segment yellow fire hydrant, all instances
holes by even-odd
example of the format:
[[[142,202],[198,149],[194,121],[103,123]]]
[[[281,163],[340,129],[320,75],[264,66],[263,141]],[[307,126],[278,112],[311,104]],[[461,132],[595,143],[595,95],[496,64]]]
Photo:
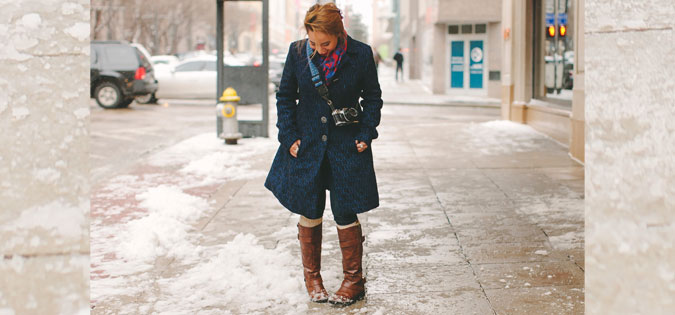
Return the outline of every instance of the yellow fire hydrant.
[[[218,119],[218,126],[217,130],[219,138],[225,139],[225,144],[237,144],[237,140],[241,138],[242,136],[238,129],[237,110],[237,105],[241,98],[237,94],[236,90],[229,86],[223,93],[219,100],[220,101],[217,105],[216,111]]]

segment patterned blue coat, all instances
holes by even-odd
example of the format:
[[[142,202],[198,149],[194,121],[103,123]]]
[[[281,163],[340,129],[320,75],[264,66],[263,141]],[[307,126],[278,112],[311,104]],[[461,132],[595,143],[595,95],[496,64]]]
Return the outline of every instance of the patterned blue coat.
[[[316,208],[318,195],[330,187],[318,174],[325,154],[330,164],[333,181],[331,192],[331,206],[333,211],[361,213],[379,206],[379,197],[373,163],[371,140],[379,137],[376,128],[380,124],[382,101],[376,68],[371,47],[348,36],[347,49],[328,88],[335,107],[358,106],[360,97],[359,123],[337,127],[332,118],[330,108],[313,86],[305,48],[307,40],[296,41],[290,45],[278,92],[277,91],[278,131],[279,146],[264,186],[271,191],[284,207],[295,213],[307,216]],[[290,146],[298,139],[302,141],[295,159],[289,152]],[[365,141],[369,147],[359,154],[354,140]],[[299,53],[296,45],[302,45]]]

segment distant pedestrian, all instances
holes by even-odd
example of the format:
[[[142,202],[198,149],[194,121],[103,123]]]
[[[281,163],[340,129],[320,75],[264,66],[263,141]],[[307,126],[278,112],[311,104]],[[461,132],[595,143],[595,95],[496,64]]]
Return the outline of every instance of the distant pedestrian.
[[[363,244],[364,237],[357,215],[380,206],[370,144],[378,135],[376,128],[380,123],[382,100],[372,48],[348,36],[343,25],[341,11],[332,3],[312,5],[306,13],[304,24],[309,38],[291,43],[277,94],[277,120],[279,147],[264,185],[271,191],[283,206],[292,212],[300,215],[298,229],[305,285],[311,300],[319,303],[328,301],[333,304],[349,305],[365,296],[365,281],[362,268]],[[339,289],[329,297],[323,285],[321,274],[322,219],[326,198],[326,189],[330,190],[331,207],[337,226],[344,278]]]
[[[394,54],[393,58],[396,62],[396,81],[398,81],[399,74],[399,70],[401,73],[401,81],[403,81],[403,66],[404,58],[401,52],[401,49],[399,48],[395,55]]]

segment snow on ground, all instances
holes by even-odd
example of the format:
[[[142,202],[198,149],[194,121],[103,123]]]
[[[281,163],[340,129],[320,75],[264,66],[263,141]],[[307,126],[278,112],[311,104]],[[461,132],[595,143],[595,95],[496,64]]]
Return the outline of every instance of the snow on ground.
[[[227,181],[265,175],[251,170],[250,158],[272,149],[276,143],[269,139],[243,139],[235,146],[225,145],[211,134],[204,134],[186,140],[151,156],[148,161],[149,167],[134,174],[126,174],[115,177],[94,193],[92,201],[91,250],[92,275],[91,299],[97,304],[119,305],[119,312],[195,314],[252,313],[266,312],[271,307],[284,313],[296,313],[307,311],[306,296],[297,257],[292,257],[284,241],[275,249],[265,249],[252,234],[238,235],[229,243],[206,247],[197,246],[199,234],[194,232],[196,222],[211,210],[207,195],[201,196],[186,192],[191,188],[223,183]],[[178,275],[158,275],[156,270],[158,261],[169,261],[172,266],[185,266],[188,270]],[[119,298],[125,297],[132,299],[145,295],[150,304],[129,305]],[[177,169],[183,175],[174,176]]]
[[[234,310],[238,313],[245,314],[263,312],[267,309],[274,308],[274,312],[285,313],[303,312],[307,310],[306,296],[303,282],[302,269],[298,267],[298,259],[290,254],[290,250],[283,247],[272,249],[266,249],[258,243],[256,237],[250,234],[239,234],[231,241],[221,246],[215,246],[209,249],[210,257],[177,277],[159,280],[159,284],[165,291],[166,297],[155,304],[155,311],[160,313],[171,312],[190,314],[209,314],[209,312],[199,312],[220,305],[227,305],[229,310]],[[213,310],[212,314],[221,314],[220,310]],[[186,297],[186,292],[191,292]]]
[[[208,185],[226,180],[244,179],[266,175],[266,172],[252,169],[251,158],[269,150],[274,143],[268,138],[241,139],[237,145],[224,145],[222,141],[215,138],[212,133],[207,133],[186,140],[150,157],[149,164],[155,166],[181,166],[179,172],[183,175],[182,179],[188,181],[182,187],[192,187]]]
[[[464,134],[469,136],[467,143],[472,152],[477,151],[484,155],[497,155],[515,152],[527,152],[540,148],[542,140],[550,141],[550,138],[538,132],[531,127],[526,125],[505,120],[496,120],[480,123],[472,123],[463,129]]]

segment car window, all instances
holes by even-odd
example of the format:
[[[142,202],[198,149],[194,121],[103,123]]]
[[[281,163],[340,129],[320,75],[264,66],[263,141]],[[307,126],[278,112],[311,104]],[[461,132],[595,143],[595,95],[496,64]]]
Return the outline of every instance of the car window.
[[[117,45],[107,45],[104,47],[105,61],[106,65],[111,68],[129,70],[135,70],[139,66],[139,62],[135,48],[127,46]]]
[[[206,62],[205,67],[203,70],[204,71],[217,71],[216,66],[217,62],[215,61],[208,61],[210,62]]]
[[[146,55],[146,54],[137,48],[135,48],[138,55],[141,61],[142,65],[146,68],[151,68],[151,64]]]
[[[194,61],[192,62],[188,62],[181,65],[177,66],[175,71],[177,72],[194,71],[201,71],[204,67],[204,62],[202,61]]]
[[[92,67],[94,65],[96,65],[98,57],[96,49],[92,49],[90,51],[91,63]]]

